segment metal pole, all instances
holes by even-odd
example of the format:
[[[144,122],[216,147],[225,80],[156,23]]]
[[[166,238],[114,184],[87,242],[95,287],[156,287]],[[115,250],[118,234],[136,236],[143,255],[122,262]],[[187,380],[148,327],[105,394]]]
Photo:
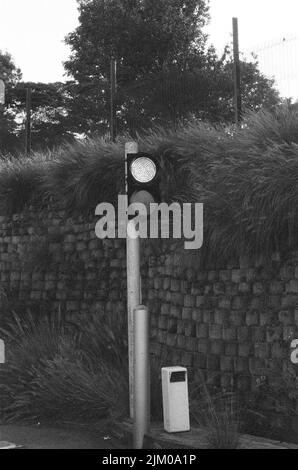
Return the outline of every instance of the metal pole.
[[[116,83],[116,61],[114,57],[111,58],[110,67],[110,128],[111,140],[114,142],[116,138],[116,110],[115,105]]]
[[[130,416],[132,420],[134,416],[134,314],[134,310],[141,302],[140,270],[140,242],[139,238],[135,236],[135,225],[133,219],[127,223],[127,235],[126,239],[127,251],[127,310],[128,332],[128,348],[129,370],[129,384]],[[138,153],[138,144],[135,142],[130,142],[125,144],[125,172],[127,177],[127,154],[133,154]],[[127,178],[126,180],[126,195],[127,193]]]
[[[144,306],[138,306],[134,311],[134,342],[135,346],[134,355],[134,368],[135,372],[134,383],[134,424],[133,443],[134,449],[143,449],[144,437],[149,431],[150,423],[150,395],[149,391],[150,387],[149,360],[149,315],[148,308]]]
[[[31,88],[29,87],[27,88],[26,99],[26,155],[30,157],[31,151]]]
[[[3,105],[4,108],[5,102],[5,83],[1,78],[0,80],[0,105]]]
[[[233,18],[233,44],[234,66],[234,98],[235,118],[236,125],[240,122],[242,109],[241,94],[241,74],[240,70],[239,49],[239,43],[238,22],[238,18]]]

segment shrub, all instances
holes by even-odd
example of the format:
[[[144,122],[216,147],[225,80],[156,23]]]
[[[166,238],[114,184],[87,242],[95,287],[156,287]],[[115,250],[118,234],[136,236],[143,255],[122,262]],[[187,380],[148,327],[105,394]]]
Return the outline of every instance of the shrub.
[[[298,112],[294,109],[279,106],[274,112],[248,113],[239,129],[220,127],[216,128],[200,122],[191,123],[174,131],[161,129],[152,130],[138,138],[140,150],[152,153],[159,158],[162,167],[161,188],[164,202],[204,202],[204,245],[200,252],[202,260],[221,261],[242,255],[270,254],[275,251],[297,248],[297,199],[298,150],[297,143]],[[118,194],[124,190],[124,137],[116,143],[107,143],[102,139],[88,140],[64,147],[48,155],[36,155],[29,159],[2,161],[0,165],[0,204],[3,210],[18,211],[26,204],[37,204],[51,201],[53,205],[64,206],[72,212],[87,210],[94,211],[97,204],[104,201],[116,203]],[[199,260],[193,259],[197,266]]]
[[[46,170],[47,162],[49,155],[42,154],[39,154],[20,159],[12,157],[10,158],[0,160],[0,201],[1,211],[12,213],[23,211],[25,205],[31,203],[40,204],[42,190],[41,186],[42,176]]]
[[[239,413],[239,409],[236,398],[234,394],[221,391],[210,390],[209,384],[201,380],[192,384],[191,403],[191,411],[192,419],[200,426],[206,429],[207,433],[207,443],[209,448],[216,449],[236,449],[239,445],[239,428],[240,424]]]
[[[101,324],[104,334],[98,337],[98,327],[92,328],[89,323],[84,330],[81,326],[65,322],[62,315],[58,313],[45,319],[35,318],[30,314],[23,317],[14,314],[7,328],[0,331],[8,344],[7,362],[1,375],[0,390],[4,415],[7,421],[60,420],[65,418],[82,419],[98,419],[105,416],[116,416],[126,413],[128,398],[126,373],[123,367],[125,360],[115,346],[121,341],[108,325]],[[90,340],[87,346],[86,335]],[[101,356],[96,355],[101,350]]]

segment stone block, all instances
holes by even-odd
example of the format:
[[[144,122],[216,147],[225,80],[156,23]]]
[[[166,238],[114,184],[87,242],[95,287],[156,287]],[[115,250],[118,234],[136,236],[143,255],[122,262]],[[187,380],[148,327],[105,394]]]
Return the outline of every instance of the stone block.
[[[235,369],[235,373],[241,374],[245,372],[248,372],[249,368],[249,358],[239,357],[235,359],[234,363]]]
[[[278,313],[278,315],[279,321],[284,325],[290,325],[292,322],[293,324],[293,315],[292,311],[288,310],[283,310]]]
[[[220,358],[216,355],[212,354],[208,354],[207,357],[207,370],[212,371],[216,371],[220,370]]]
[[[297,328],[296,328],[293,326],[284,326],[283,329],[283,340],[288,343],[292,341],[292,340],[297,338]]]
[[[232,310],[230,313],[230,318],[231,326],[238,326],[245,325],[245,319],[246,313],[247,312],[243,311]]]
[[[188,337],[196,337],[196,326],[195,324],[191,322],[187,322],[185,325],[185,336]]]
[[[175,334],[167,333],[166,340],[166,345],[170,347],[175,347],[177,342],[177,335]]]
[[[237,330],[237,338],[239,342],[243,342],[249,340],[250,338],[250,329],[246,326],[244,327],[238,327]]]
[[[295,275],[295,268],[291,266],[283,266],[280,270],[279,275],[280,273],[280,279],[286,281],[292,279],[294,279]]]
[[[197,351],[200,353],[207,354],[209,349],[209,343],[208,339],[202,338],[197,342]]]
[[[231,299],[226,297],[220,297],[218,300],[218,307],[221,309],[227,309],[227,310],[231,309]]]
[[[230,357],[222,356],[220,359],[220,370],[224,372],[233,372],[234,370],[234,358]]]
[[[204,323],[208,323],[208,324],[213,322],[214,318],[214,314],[211,310],[205,309],[203,311],[203,319]]]
[[[205,297],[203,296],[196,296],[196,307],[200,307],[204,306],[205,301]]]
[[[281,301],[281,307],[282,309],[286,309],[291,307],[295,307],[298,306],[298,295],[293,295],[289,294],[289,295],[282,296]]]
[[[175,279],[171,279],[171,282],[170,287],[172,292],[181,292],[181,283],[180,281]]]
[[[196,351],[197,347],[197,342],[196,338],[188,337],[186,338],[185,349],[188,351]]]
[[[231,271],[229,270],[220,270],[219,273],[219,277],[220,281],[225,282],[230,281],[231,279]]]
[[[191,308],[196,306],[196,297],[191,295],[185,295],[184,298],[184,306],[188,308]]]
[[[192,309],[192,320],[198,323],[201,322],[202,322],[203,316],[202,310],[197,308],[193,308],[195,309]]]
[[[209,337],[212,339],[222,339],[222,326],[220,325],[215,324],[211,324],[210,326],[209,324]]]
[[[176,292],[178,293],[172,293],[171,299],[172,297],[172,303],[175,305],[183,306],[184,304],[184,295],[180,293]]]
[[[158,321],[158,328],[163,329],[167,329],[167,317],[163,316],[159,316]]]
[[[226,342],[224,348],[224,352],[225,356],[231,356],[235,357],[237,356],[238,348],[238,343],[236,342]]]
[[[182,307],[173,305],[171,305],[170,314],[170,316],[177,318],[182,318]]]
[[[239,292],[245,294],[247,294],[251,292],[251,288],[249,283],[243,282],[242,281],[239,285]]]
[[[261,295],[265,293],[265,288],[263,284],[264,283],[259,282],[255,282],[253,285],[253,294],[256,295]]]
[[[263,373],[265,366],[265,365],[264,361],[259,358],[249,358],[249,369],[251,374],[255,375],[259,375]]]
[[[182,310],[182,319],[185,320],[191,320],[192,318],[192,310],[191,308],[183,307]]]
[[[193,357],[194,368],[195,367],[201,369],[206,369],[207,361],[207,356],[204,354],[200,353],[196,353]]]
[[[196,334],[197,338],[207,338],[208,336],[209,328],[207,324],[200,324],[196,325]]]
[[[272,281],[270,284],[269,291],[270,289],[270,293],[275,294],[281,294],[285,291],[285,287],[283,282],[279,281]]]
[[[164,303],[161,305],[161,309],[160,312],[162,316],[165,315],[167,316],[170,315],[171,307],[172,306],[168,303]]]
[[[237,331],[236,327],[230,327],[224,326],[222,331],[223,339],[223,340],[227,341],[231,341],[236,340],[237,336]]]
[[[259,324],[259,316],[258,312],[254,311],[248,311],[246,314],[246,324],[249,326],[255,326]]]
[[[282,337],[283,330],[281,326],[267,326],[266,333],[266,339],[268,343],[272,343],[273,342],[281,339]]]
[[[228,311],[223,309],[216,309],[214,313],[214,320],[215,324],[222,325],[223,325],[227,324],[228,318]]]
[[[246,307],[246,303],[244,298],[240,296],[237,296],[232,299],[232,309],[235,310],[240,310]]]
[[[298,280],[296,279],[294,280],[290,280],[286,285],[286,292],[289,293],[298,293]]]
[[[233,283],[235,283],[239,284],[243,278],[243,271],[239,269],[233,269],[231,275],[231,279]]]
[[[212,339],[211,341],[210,339],[209,349],[211,353],[212,354],[220,356],[221,355],[224,353],[224,344],[222,340],[220,339]]]
[[[215,283],[213,287],[213,291],[216,296],[221,295],[223,295],[225,292],[225,287],[224,283],[220,282],[216,282],[218,283]]]
[[[275,342],[272,344],[271,351],[271,355],[272,359],[281,359],[285,357],[287,353],[281,342]]]
[[[241,342],[243,343],[239,343],[238,349],[238,353],[239,357],[248,357],[252,355],[253,353],[253,347],[252,343],[248,342]]]
[[[250,328],[251,334],[251,336],[253,343],[257,343],[262,342],[266,340],[266,329],[265,327],[261,327],[258,326]]]

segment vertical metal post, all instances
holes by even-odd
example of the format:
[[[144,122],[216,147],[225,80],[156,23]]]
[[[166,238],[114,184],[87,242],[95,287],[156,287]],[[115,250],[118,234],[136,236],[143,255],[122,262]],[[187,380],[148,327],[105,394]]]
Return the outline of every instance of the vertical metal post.
[[[127,235],[126,239],[127,251],[127,310],[128,332],[128,348],[129,370],[129,384],[130,416],[132,420],[134,416],[134,310],[141,302],[140,269],[140,242],[139,238],[135,236],[135,225],[133,220],[128,222],[127,227]],[[126,195],[127,193],[127,154],[138,154],[138,144],[135,142],[130,142],[125,144],[125,163],[126,185]]]
[[[233,17],[233,45],[234,67],[234,98],[235,118],[236,125],[240,122],[242,109],[241,94],[241,74],[240,70],[239,47],[239,42],[238,23],[238,19]]]
[[[5,105],[5,83],[1,78],[0,81],[0,105]]]
[[[30,157],[31,151],[31,88],[29,87],[27,88],[26,97],[26,155]]]
[[[149,315],[148,308],[144,306],[138,306],[134,311],[134,344],[135,348],[134,353],[134,369],[135,373],[134,380],[134,426],[133,441],[134,449],[143,449],[144,437],[149,431],[150,421],[150,395],[149,391],[150,387],[149,358]]]
[[[110,130],[111,140],[114,142],[116,138],[116,109],[115,105],[116,83],[116,61],[114,57],[111,58],[110,67]]]

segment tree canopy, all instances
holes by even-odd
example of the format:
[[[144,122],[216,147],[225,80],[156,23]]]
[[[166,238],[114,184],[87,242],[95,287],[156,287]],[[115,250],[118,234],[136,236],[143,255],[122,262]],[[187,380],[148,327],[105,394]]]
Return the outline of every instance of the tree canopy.
[[[66,141],[72,141],[76,135],[105,135],[109,130],[110,108],[110,61],[113,56],[117,61],[116,121],[119,133],[128,132],[132,134],[158,125],[170,127],[196,119],[209,121],[213,123],[232,123],[234,118],[233,59],[230,49],[226,47],[224,54],[219,58],[214,48],[207,45],[207,36],[203,30],[209,19],[209,0],[79,0],[79,26],[64,39],[71,49],[69,60],[64,64],[69,78],[65,83],[41,83],[23,82],[21,73],[8,53],[0,53],[0,76],[6,83],[6,104],[0,110],[0,153],[18,153],[25,149],[25,122],[26,90],[29,86],[32,91],[32,150],[52,148]],[[242,85],[242,99],[244,107],[249,110],[270,109],[279,103],[280,99],[273,82],[260,72],[256,58],[241,61]]]
[[[167,125],[194,118],[206,119],[216,122],[233,120],[233,62],[231,54],[227,47],[223,57],[218,57],[214,49],[206,46],[207,37],[203,30],[209,19],[208,10],[209,0],[79,0],[79,27],[67,36],[66,43],[71,47],[71,57],[65,64],[66,71],[73,80],[70,90],[73,97],[71,114],[81,131],[88,133],[108,131],[109,111],[109,88],[110,60],[113,55],[117,59],[118,68],[117,79],[118,85],[117,98],[117,120],[119,131],[126,130],[131,132],[149,127],[155,124]],[[249,109],[258,109],[263,106],[272,107],[278,103],[278,94],[273,87],[273,82],[260,74],[256,60],[241,62],[243,98],[244,106]]]

